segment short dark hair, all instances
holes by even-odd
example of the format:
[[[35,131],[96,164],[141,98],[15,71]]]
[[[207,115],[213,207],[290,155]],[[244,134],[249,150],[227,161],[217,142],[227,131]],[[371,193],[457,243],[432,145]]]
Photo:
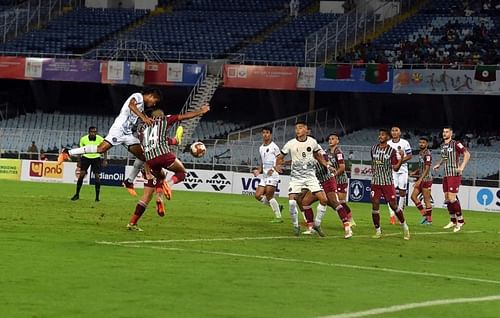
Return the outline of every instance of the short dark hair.
[[[420,137],[419,140],[423,140],[427,142],[429,142],[429,139],[426,137]]]
[[[143,96],[144,95],[152,95],[160,100],[162,99],[162,94],[160,90],[156,88],[147,88],[142,91]]]
[[[388,129],[384,128],[380,128],[379,130],[379,134],[380,132],[384,132],[386,135],[390,136],[390,131]]]
[[[308,126],[306,122],[304,121],[298,121],[295,123],[295,127],[297,125],[303,125],[307,127]]]
[[[337,132],[333,132],[329,134],[327,138],[328,139],[332,136],[336,136],[339,140],[340,138],[340,137],[338,133]]]
[[[272,134],[273,132],[272,127],[268,126],[263,126],[261,131],[263,132],[264,131],[268,131]]]
[[[451,125],[447,125],[442,128],[444,129],[450,129],[448,130],[453,131],[453,129]]]
[[[97,128],[94,126],[90,126],[88,129],[89,133],[91,130],[96,130],[97,132]]]

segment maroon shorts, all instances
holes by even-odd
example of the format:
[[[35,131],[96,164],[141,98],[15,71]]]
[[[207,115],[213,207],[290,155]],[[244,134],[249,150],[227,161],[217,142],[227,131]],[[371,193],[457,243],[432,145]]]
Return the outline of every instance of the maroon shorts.
[[[161,171],[162,167],[166,169],[172,165],[176,159],[176,157],[174,153],[168,153],[157,157],[148,161],[147,162],[152,171]]]
[[[144,181],[144,187],[155,188],[157,183],[156,180],[156,178],[152,178],[154,179],[148,179],[150,180],[146,179]]]
[[[459,191],[459,187],[461,183],[461,176],[448,176],[443,178],[443,182],[442,186],[443,188],[443,192],[458,193]]]
[[[337,192],[340,193],[347,193],[348,184],[346,183],[342,183],[344,184],[337,184]]]
[[[382,196],[384,197],[387,202],[396,200],[396,193],[394,185],[373,185],[372,183],[371,188],[371,197],[380,200]]]
[[[429,189],[429,191],[432,187],[432,181],[422,181],[419,186],[418,188],[421,193],[423,189]]]
[[[335,179],[332,178],[332,179],[327,180],[326,182],[322,182],[321,185],[325,193],[336,193],[337,184],[336,183]]]

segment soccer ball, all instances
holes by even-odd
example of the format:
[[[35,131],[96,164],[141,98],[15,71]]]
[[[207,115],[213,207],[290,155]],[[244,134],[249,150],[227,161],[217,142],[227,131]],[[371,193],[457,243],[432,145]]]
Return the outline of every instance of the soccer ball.
[[[193,157],[199,158],[205,155],[206,151],[206,149],[205,145],[201,142],[197,141],[199,142],[195,142],[190,146],[190,150]]]

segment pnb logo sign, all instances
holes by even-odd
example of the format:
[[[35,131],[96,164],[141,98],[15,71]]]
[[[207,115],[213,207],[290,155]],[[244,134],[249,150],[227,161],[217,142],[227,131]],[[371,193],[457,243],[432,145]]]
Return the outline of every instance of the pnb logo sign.
[[[47,162],[41,162],[32,161],[30,164],[29,177],[36,177],[43,178],[41,177],[56,179],[63,179],[63,169],[62,165],[58,165],[57,163]]]
[[[220,173],[216,173],[216,174],[211,177],[213,178],[207,179],[205,181],[206,183],[211,185],[214,190],[217,191],[222,191],[226,186],[231,185],[231,181],[230,181],[226,178],[224,174]]]
[[[487,211],[500,211],[500,190],[497,189],[483,188],[477,192],[476,197],[477,203],[481,206]]]
[[[184,186],[188,189],[191,190],[195,189],[198,185],[203,183],[203,180],[200,178],[199,177],[196,172],[188,172],[183,182]]]

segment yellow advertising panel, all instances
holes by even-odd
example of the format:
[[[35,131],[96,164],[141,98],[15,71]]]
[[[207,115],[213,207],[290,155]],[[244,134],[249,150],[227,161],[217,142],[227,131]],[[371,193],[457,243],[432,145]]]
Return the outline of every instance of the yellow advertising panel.
[[[0,179],[20,180],[21,168],[21,160],[15,159],[0,159]]]

